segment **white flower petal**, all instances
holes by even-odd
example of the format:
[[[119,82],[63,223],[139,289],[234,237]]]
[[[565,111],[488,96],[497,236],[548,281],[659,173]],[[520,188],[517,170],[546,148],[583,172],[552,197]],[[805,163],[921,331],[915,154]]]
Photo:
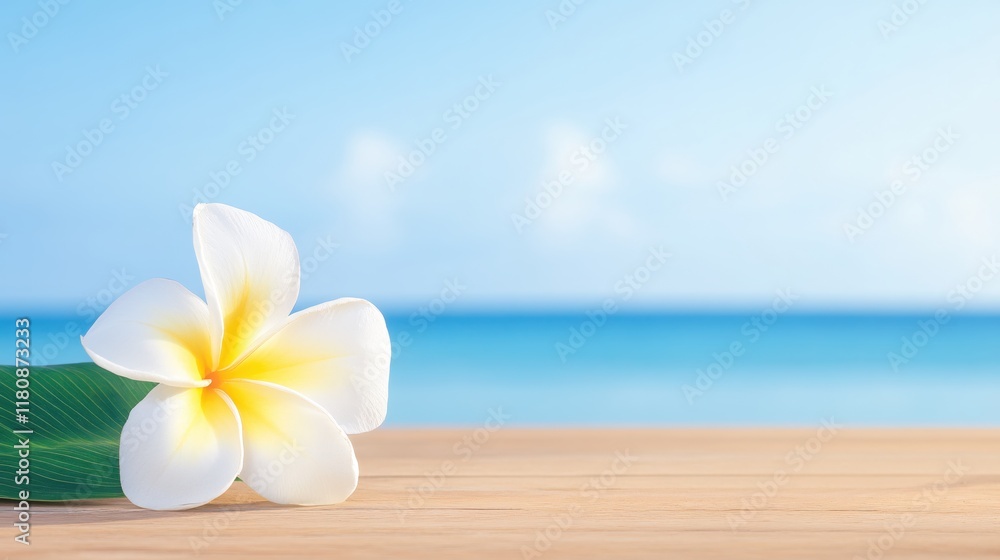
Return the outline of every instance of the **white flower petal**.
[[[362,299],[343,298],[306,309],[291,316],[284,325],[265,340],[242,361],[230,370],[221,373],[222,378],[260,380],[286,387],[316,402],[332,415],[339,425],[349,434],[373,430],[383,422],[387,411],[389,367],[391,346],[384,318],[374,305]]]
[[[201,272],[209,310],[214,367],[223,368],[237,360],[260,336],[280,324],[287,318],[298,296],[300,276],[298,254],[293,240],[287,232],[251,213],[221,204],[198,204],[193,213],[194,245]]]
[[[132,411],[123,429],[120,452],[120,467],[122,488],[129,500],[141,507],[158,510],[179,510],[200,506],[216,498],[228,489],[242,468],[243,455],[240,419],[229,397],[217,389],[187,389],[158,385]]]
[[[332,417],[317,404],[288,389],[268,383],[255,381],[227,381],[222,384],[222,390],[232,398],[242,420],[245,456],[240,478],[267,500],[282,504],[315,505],[341,503],[355,491],[358,480],[358,466],[351,442]]]
[[[84,349],[98,365],[118,375],[135,380],[156,382],[181,387],[195,387],[209,384],[202,378],[211,356],[208,322],[208,310],[204,302],[178,283],[163,279],[154,279],[142,283],[125,293],[110,305],[81,340]]]

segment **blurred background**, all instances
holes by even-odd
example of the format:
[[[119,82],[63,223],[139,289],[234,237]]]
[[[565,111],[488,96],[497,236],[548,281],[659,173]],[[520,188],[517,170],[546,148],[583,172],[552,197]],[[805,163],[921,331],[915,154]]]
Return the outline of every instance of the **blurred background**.
[[[228,0],[122,4],[34,0],[2,4],[0,63],[7,81],[3,103],[0,313],[9,346],[0,363],[13,364],[13,318],[32,317],[36,364],[87,361],[77,339],[113,299],[149,277],[170,277],[203,295],[191,238],[191,207],[200,202],[221,202],[252,211],[293,234],[304,266],[299,308],[343,296],[366,297],[385,311],[394,345],[388,425],[479,424],[497,412],[518,425],[812,425],[830,417],[846,425],[1000,425],[1000,254],[1000,205],[995,154],[1000,136],[1000,36],[994,32],[1000,6],[989,1],[850,0],[824,4],[743,0],[640,2],[560,0],[438,6],[401,0],[269,4]]]

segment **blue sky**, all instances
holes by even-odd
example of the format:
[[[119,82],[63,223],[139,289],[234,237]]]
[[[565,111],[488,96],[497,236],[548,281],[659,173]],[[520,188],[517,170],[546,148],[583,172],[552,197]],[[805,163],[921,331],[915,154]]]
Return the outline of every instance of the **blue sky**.
[[[356,295],[390,307],[426,303],[456,281],[465,286],[456,307],[593,307],[643,267],[650,252],[663,246],[672,256],[634,292],[633,307],[756,307],[784,288],[801,295],[801,308],[939,308],[959,284],[973,283],[972,309],[1000,308],[1000,281],[982,262],[1000,251],[1000,195],[995,154],[1000,133],[1000,36],[994,32],[1000,5],[983,0],[950,3],[849,0],[835,3],[763,2],[585,2],[558,19],[559,1],[444,4],[398,2],[243,3],[221,13],[209,0],[165,3],[68,3],[44,18],[45,1],[4,2],[0,26],[7,38],[0,59],[9,87],[3,106],[4,211],[0,216],[0,306],[75,305],[114,283],[115,275],[174,278],[201,293],[184,207],[200,195],[255,212],[293,233],[303,256],[316,255],[302,288],[306,302]],[[66,151],[96,137],[103,121],[109,131],[79,162]],[[409,172],[399,162],[422,144],[435,149]],[[540,193],[561,175],[570,178],[556,197]],[[744,184],[732,187],[733,166],[751,170]],[[544,206],[525,226],[526,199]],[[45,21],[33,34],[23,18]],[[859,217],[859,207],[879,214],[869,221]],[[226,188],[206,187],[216,177]]]

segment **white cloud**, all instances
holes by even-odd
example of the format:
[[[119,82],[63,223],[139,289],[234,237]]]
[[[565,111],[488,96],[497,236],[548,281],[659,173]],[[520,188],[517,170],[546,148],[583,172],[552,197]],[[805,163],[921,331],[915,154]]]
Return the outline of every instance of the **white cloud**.
[[[953,237],[951,241],[954,245],[954,250],[977,256],[984,256],[995,251],[1000,240],[1000,226],[996,218],[1000,211],[1000,195],[996,191],[996,185],[969,185],[955,189],[944,198],[944,220],[946,224],[944,230],[952,233]]]
[[[547,244],[564,245],[578,243],[580,239],[594,232],[603,237],[634,238],[638,231],[634,216],[630,216],[620,201],[621,178],[614,162],[614,152],[620,149],[619,139],[607,143],[605,151],[599,154],[588,151],[588,147],[601,133],[601,129],[587,130],[574,124],[560,123],[549,126],[543,135],[546,157],[537,181],[530,186],[530,196],[537,194],[544,183],[557,180],[561,174],[570,173],[574,179],[545,211],[539,219],[538,228]]]
[[[399,236],[397,215],[400,200],[390,192],[384,177],[385,172],[393,168],[402,150],[390,136],[375,130],[363,130],[355,133],[348,141],[343,159],[333,188],[336,200],[346,211],[353,233],[352,237],[380,246],[391,245]]]
[[[586,157],[580,151],[592,141],[599,131],[595,131],[589,134],[581,128],[567,123],[559,123],[549,127],[544,133],[547,158],[543,173],[543,180],[555,179],[561,172],[571,171],[576,179],[573,185],[577,190],[588,190],[597,191],[609,189],[617,184],[617,175],[610,157],[616,145],[612,144],[603,154],[595,154],[593,158]],[[585,168],[579,163],[585,160],[589,163]]]
[[[402,151],[390,137],[377,131],[369,130],[364,130],[356,133],[348,141],[346,158],[343,166],[345,179],[354,184],[362,184],[366,186],[373,186],[378,183],[384,183],[384,172],[393,167],[398,156]]]

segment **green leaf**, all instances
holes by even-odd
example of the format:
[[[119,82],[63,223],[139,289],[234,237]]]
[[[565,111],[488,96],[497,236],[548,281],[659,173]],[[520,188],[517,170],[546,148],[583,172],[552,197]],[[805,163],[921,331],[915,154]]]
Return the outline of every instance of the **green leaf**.
[[[16,499],[19,491],[28,490],[32,501],[56,501],[118,497],[123,496],[120,484],[118,452],[122,428],[131,410],[156,385],[119,377],[91,363],[45,367],[31,367],[28,379],[29,402],[26,425],[19,423],[16,414],[16,369],[10,366],[0,366],[0,411],[3,429],[0,450],[0,498]],[[28,484],[18,484],[18,438],[29,438],[29,462]],[[14,430],[33,429],[32,435],[14,434]]]

